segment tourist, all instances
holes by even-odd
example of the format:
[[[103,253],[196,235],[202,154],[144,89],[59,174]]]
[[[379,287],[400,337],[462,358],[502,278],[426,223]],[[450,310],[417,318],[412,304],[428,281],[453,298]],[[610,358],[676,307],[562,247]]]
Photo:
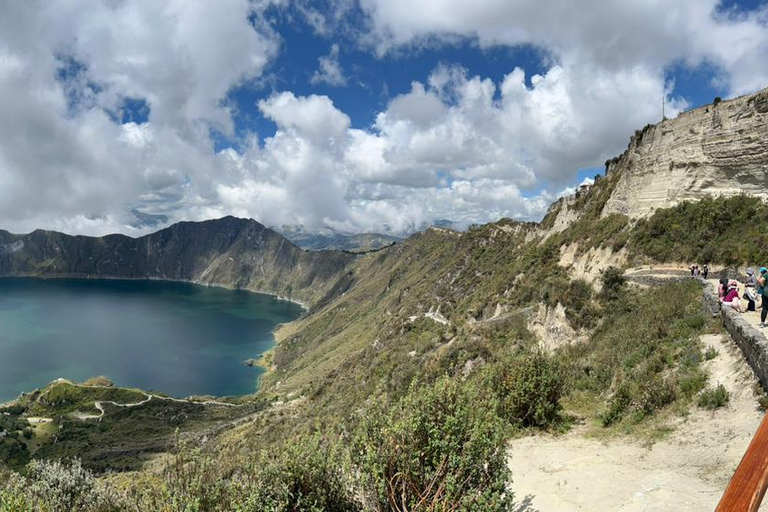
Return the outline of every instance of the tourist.
[[[703,267],[703,278],[706,280],[708,276],[709,270],[709,268],[707,264],[706,263]]]
[[[730,307],[736,311],[741,313],[741,305],[739,297],[738,284],[737,280],[730,280],[728,283],[728,287],[727,291],[722,299],[722,305],[725,307]]]
[[[690,267],[691,278],[695,276],[695,265],[692,264]]]
[[[768,314],[768,301],[766,298],[766,293],[768,290],[768,286],[766,286],[766,282],[768,279],[767,272],[768,274],[768,268],[762,266],[759,271],[760,275],[757,281],[758,284],[757,289],[758,294],[761,298],[761,320],[760,327],[763,328],[766,326],[765,321]]]
[[[721,301],[722,300],[726,293],[728,288],[728,278],[726,277],[721,277],[719,280],[718,293],[718,297]]]
[[[747,276],[745,282],[745,291],[743,297],[748,303],[746,310],[749,311],[756,311],[757,290],[757,279],[754,273],[754,269],[750,267],[746,269]]]

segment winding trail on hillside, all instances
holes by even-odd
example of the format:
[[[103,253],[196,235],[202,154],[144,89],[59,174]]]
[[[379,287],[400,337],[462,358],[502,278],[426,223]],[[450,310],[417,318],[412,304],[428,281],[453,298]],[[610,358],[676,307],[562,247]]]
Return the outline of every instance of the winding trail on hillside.
[[[138,407],[151,401],[152,399],[207,406],[241,407],[246,404],[235,404],[214,400],[198,401],[164,396],[153,394],[137,390],[146,397],[139,402],[129,403],[121,403],[109,400],[94,401],[94,406],[99,412],[99,414],[88,414],[77,411],[72,415],[81,420],[101,420],[105,414],[104,403],[115,407],[128,408]],[[94,385],[86,385],[78,384],[62,379],[57,379],[56,383],[66,383],[75,387],[83,389],[116,389],[112,386]],[[36,401],[39,401],[51,390],[49,389],[38,397]]]
[[[133,403],[120,403],[112,401],[94,401],[94,407],[101,412],[97,415],[92,415],[81,413],[75,413],[75,417],[84,420],[96,419],[100,421],[105,414],[105,410],[102,404],[108,404],[116,407],[129,408],[137,407],[145,404],[153,399],[200,405],[205,406],[212,406],[214,405],[230,407],[238,407],[243,404],[232,404],[224,402],[214,401],[196,401],[185,399],[179,399],[171,397],[166,397],[142,392],[146,397],[144,400]]]

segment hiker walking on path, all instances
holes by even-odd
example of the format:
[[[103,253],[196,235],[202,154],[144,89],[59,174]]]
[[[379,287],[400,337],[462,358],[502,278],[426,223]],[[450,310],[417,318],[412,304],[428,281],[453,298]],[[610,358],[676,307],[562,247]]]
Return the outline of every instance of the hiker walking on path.
[[[745,291],[744,296],[748,303],[746,311],[756,311],[757,289],[757,279],[755,275],[754,269],[750,267],[746,269]]]
[[[758,294],[761,298],[761,318],[760,328],[766,328],[765,320],[768,315],[768,301],[766,297],[768,290],[767,282],[768,280],[768,268],[762,266],[759,271],[760,275],[757,281],[758,285],[757,290]]]
[[[703,278],[706,280],[708,276],[709,272],[709,268],[707,264],[706,263],[703,267]]]

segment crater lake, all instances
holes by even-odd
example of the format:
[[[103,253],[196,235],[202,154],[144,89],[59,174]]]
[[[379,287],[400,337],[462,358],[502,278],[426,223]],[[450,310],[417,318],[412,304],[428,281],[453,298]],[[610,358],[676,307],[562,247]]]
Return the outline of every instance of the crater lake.
[[[23,391],[30,391],[60,377],[79,382],[102,374],[119,386],[159,391],[177,397],[193,395],[241,395],[255,392],[263,369],[257,366],[249,367],[244,364],[245,359],[256,358],[274,346],[273,330],[277,324],[293,320],[303,312],[301,306],[263,294],[165,281],[9,278],[1,278],[0,283],[0,402],[15,398]]]

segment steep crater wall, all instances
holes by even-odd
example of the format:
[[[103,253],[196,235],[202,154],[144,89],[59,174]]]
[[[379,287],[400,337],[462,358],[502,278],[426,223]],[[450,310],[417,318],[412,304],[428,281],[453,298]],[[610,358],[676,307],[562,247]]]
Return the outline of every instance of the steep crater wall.
[[[327,298],[356,256],[336,251],[303,251],[275,232],[252,220],[225,217],[221,219],[202,222],[183,222],[141,238],[113,235],[102,237],[71,236],[60,233],[38,230],[25,236],[0,231],[0,276],[150,279],[184,281],[268,293],[313,305]]]
[[[695,200],[705,196],[730,196],[742,193],[768,198],[768,88],[755,94],[719,102],[679,114],[675,119],[666,120],[637,131],[624,154],[607,163],[607,172],[620,174],[619,180],[603,211],[603,217],[618,212],[634,219],[649,216],[655,209],[673,206],[681,202]]]

